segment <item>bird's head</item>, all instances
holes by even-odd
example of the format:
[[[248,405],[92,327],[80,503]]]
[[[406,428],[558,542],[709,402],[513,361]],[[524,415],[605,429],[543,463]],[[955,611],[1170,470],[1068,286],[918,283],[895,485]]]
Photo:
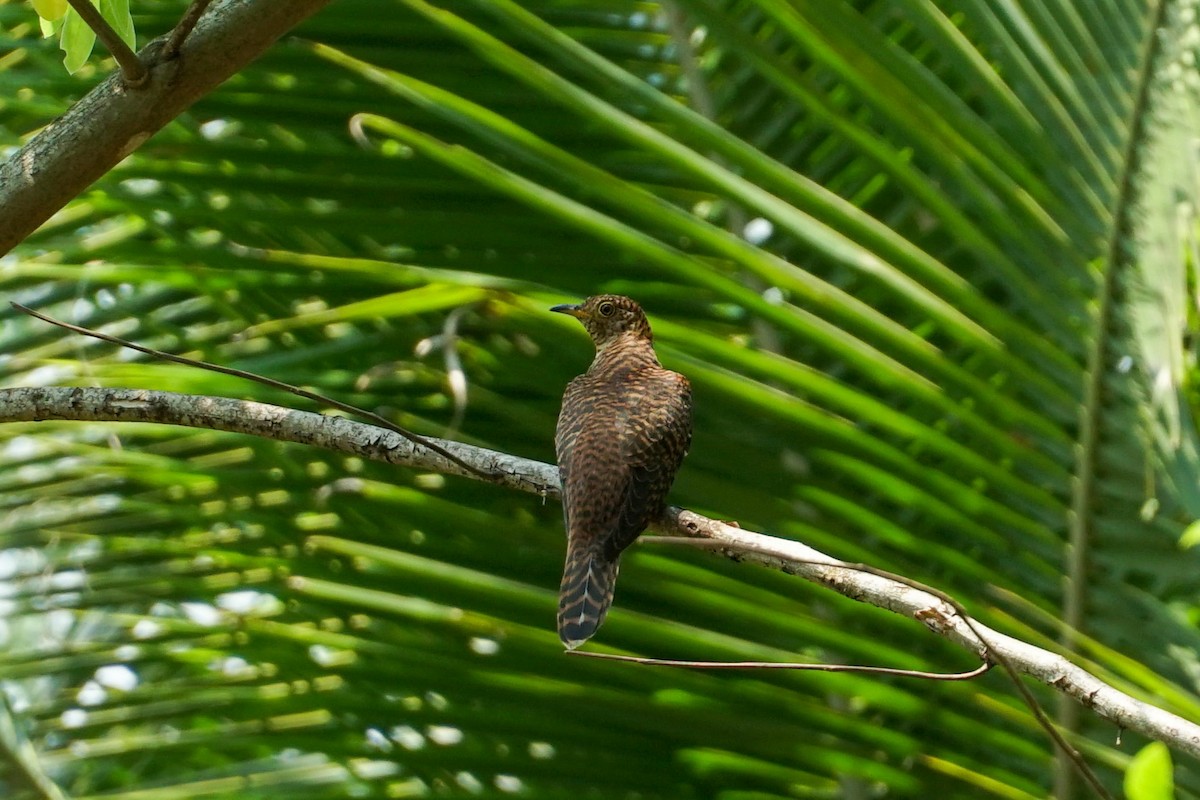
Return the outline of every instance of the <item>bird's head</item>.
[[[599,351],[624,333],[631,333],[648,341],[652,341],[652,334],[644,312],[638,303],[625,296],[610,294],[591,296],[578,305],[559,305],[549,309],[555,312],[564,313],[577,318],[583,324]]]

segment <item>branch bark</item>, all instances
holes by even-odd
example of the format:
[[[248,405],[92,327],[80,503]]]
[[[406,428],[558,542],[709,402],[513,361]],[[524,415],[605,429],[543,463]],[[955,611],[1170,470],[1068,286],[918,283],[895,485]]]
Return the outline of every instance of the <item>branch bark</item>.
[[[979,657],[998,650],[1017,670],[1065,694],[1119,727],[1159,740],[1200,759],[1200,725],[1139,700],[1107,684],[1061,656],[1001,633],[971,620],[987,641],[983,644],[951,606],[935,596],[890,579],[852,569],[833,558],[800,543],[738,528],[684,509],[671,508],[653,528],[662,533],[705,538],[722,546],[711,548],[735,560],[750,562],[810,580],[851,598],[912,618]],[[161,423],[242,433],[326,448],[380,462],[478,479],[478,475],[393,432],[341,418],[249,401],[146,390],[52,387],[0,389],[0,423],[58,420]],[[549,496],[560,492],[556,466],[457,442],[430,439],[473,467],[500,475],[496,482],[514,489]]]
[[[147,81],[134,92],[127,87],[121,74],[116,71],[0,166],[0,256],[8,252],[66,204],[192,104],[255,59],[286,32],[327,4],[331,0],[217,0],[199,19],[175,58],[162,58],[163,38],[151,42],[137,56],[148,69]]]

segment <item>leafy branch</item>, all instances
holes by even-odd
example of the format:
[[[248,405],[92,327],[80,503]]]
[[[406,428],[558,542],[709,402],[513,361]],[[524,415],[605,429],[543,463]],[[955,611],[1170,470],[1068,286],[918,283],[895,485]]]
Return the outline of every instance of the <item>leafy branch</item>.
[[[145,85],[137,92],[125,91],[123,73],[114,73],[0,164],[0,256],[8,252],[65,205],[192,104],[256,58],[286,32],[328,4],[329,0],[298,0],[282,3],[271,0],[216,0],[187,33],[187,59],[163,59],[163,40],[152,41],[137,57],[149,67]]]

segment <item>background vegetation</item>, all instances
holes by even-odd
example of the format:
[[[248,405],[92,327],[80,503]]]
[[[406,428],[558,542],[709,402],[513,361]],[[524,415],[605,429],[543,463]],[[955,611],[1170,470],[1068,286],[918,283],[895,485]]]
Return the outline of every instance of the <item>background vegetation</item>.
[[[1069,642],[1087,668],[1130,692],[1194,720],[1200,713],[1195,557],[1179,540],[1196,506],[1195,435],[1185,403],[1197,191],[1195,2],[730,0],[392,3],[340,0],[136,152],[0,263],[4,297],[150,345],[312,386],[421,430],[549,461],[560,391],[591,359],[583,331],[545,307],[603,290],[631,294],[650,310],[662,360],[696,387],[696,437],[672,500],[699,511],[908,575],[954,593],[988,624],[1045,647]],[[564,658],[552,625],[563,543],[558,506],[473,482],[381,468],[309,449],[206,431],[130,426],[24,424],[0,431],[0,674],[5,698],[0,794],[53,797],[26,774],[34,761],[71,798],[514,796],[544,798],[1045,797],[1053,780],[1050,746],[1001,674],[957,686],[839,675],[664,672]],[[794,659],[956,670],[968,659],[917,625],[779,574],[647,545],[626,557],[616,608],[596,645],[665,657]],[[0,343],[3,384],[138,386],[296,404],[294,398],[86,341],[5,311]],[[113,66],[97,56],[69,77],[28,4],[0,4],[0,138],[10,145],[57,116]],[[1082,715],[1080,747],[1112,786],[1142,743]],[[184,4],[144,0],[131,4],[139,43],[170,29]],[[1200,792],[1194,763],[1176,768],[1178,796]],[[346,123],[367,112],[361,147]]]

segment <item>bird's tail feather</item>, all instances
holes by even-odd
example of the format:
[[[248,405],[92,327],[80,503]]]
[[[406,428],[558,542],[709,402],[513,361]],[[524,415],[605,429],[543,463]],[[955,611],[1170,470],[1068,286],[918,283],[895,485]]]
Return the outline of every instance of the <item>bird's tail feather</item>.
[[[592,549],[573,546],[569,546],[560,592],[558,615],[558,629],[561,639],[568,649],[574,649],[593,636],[603,622],[612,602],[619,565],[619,561],[609,559]]]

